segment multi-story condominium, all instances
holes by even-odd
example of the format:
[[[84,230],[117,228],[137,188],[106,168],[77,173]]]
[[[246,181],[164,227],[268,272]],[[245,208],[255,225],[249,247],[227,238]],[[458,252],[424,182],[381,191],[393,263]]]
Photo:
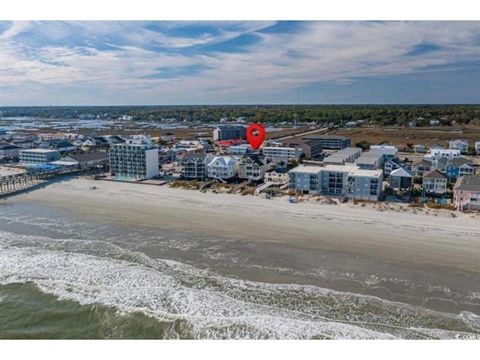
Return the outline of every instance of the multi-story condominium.
[[[430,152],[430,154],[425,156],[426,159],[432,161],[436,161],[443,158],[447,159],[451,160],[449,159],[457,158],[461,156],[461,154],[460,150],[456,149],[441,149],[437,148],[433,149],[431,147]]]
[[[246,129],[244,126],[240,125],[219,125],[213,132],[213,137],[214,141],[228,140],[235,139],[245,139],[246,137]]]
[[[466,153],[468,152],[468,148],[469,144],[468,140],[462,140],[458,139],[460,140],[453,140],[449,141],[449,149],[456,149],[465,154]]]
[[[277,185],[283,185],[288,183],[289,182],[289,178],[288,171],[286,168],[276,168],[278,169],[273,169],[265,172],[264,181],[266,183],[271,183]]]
[[[12,144],[7,143],[4,143],[0,144],[0,159],[15,159],[19,157],[19,152],[20,148],[19,147]]]
[[[109,156],[111,176],[118,179],[137,180],[147,179],[157,176],[159,173],[158,148],[155,146],[150,144],[134,143],[123,143],[114,145],[110,149]]]
[[[383,157],[381,166],[383,166],[383,163],[391,159],[393,159],[397,157],[398,151],[397,147],[390,145],[372,145],[369,150],[370,153],[374,153],[373,152],[382,154]]]
[[[469,210],[480,210],[480,174],[475,175],[469,175],[460,177],[457,181],[454,187],[453,192],[454,192],[453,201],[456,206],[458,210],[462,211]]]
[[[422,176],[426,173],[430,172],[432,169],[432,163],[429,161],[425,159],[423,159],[419,161],[413,163],[412,169],[413,173],[417,176]]]
[[[463,157],[459,157],[461,158],[456,158],[448,161],[445,170],[445,174],[449,181],[455,180],[460,177],[466,175],[474,175],[474,169],[471,161]]]
[[[447,190],[447,177],[437,170],[433,170],[423,175],[423,184],[422,186],[425,191],[436,194],[444,194]]]
[[[480,155],[480,141],[476,141],[478,142],[475,142],[475,151],[476,155]]]
[[[228,147],[227,152],[230,155],[237,155],[242,156],[253,152],[253,150],[249,144],[243,144],[239,145],[236,145]]]
[[[347,163],[352,163],[361,156],[362,152],[361,148],[352,147],[348,147],[338,151],[324,159],[324,164],[339,165],[343,165]]]
[[[347,137],[335,135],[309,135],[301,138],[304,140],[311,140],[315,141],[317,145],[323,149],[340,150],[351,146],[351,139]]]
[[[378,151],[370,151],[362,154],[356,161],[357,166],[362,169],[368,170],[372,170],[381,168],[383,165],[384,159],[384,155],[382,152]]]
[[[312,159],[319,158],[323,155],[323,151],[322,142],[319,140],[309,140],[305,139],[301,140],[297,138],[293,138],[282,141],[282,146],[295,147],[300,148],[304,154],[306,159]]]
[[[238,177],[241,179],[247,179],[253,181],[257,181],[263,179],[265,173],[270,166],[270,162],[263,156],[255,154],[250,154],[242,157],[238,162]]]
[[[299,160],[303,152],[300,148],[294,147],[272,147],[262,147],[262,151],[265,157],[270,160],[276,162],[282,162],[280,161],[286,162],[295,160]]]
[[[182,177],[187,179],[198,180],[205,180],[207,177],[207,168],[206,164],[209,159],[203,154],[198,154],[192,153],[186,155],[180,162]]]
[[[377,201],[382,191],[383,172],[381,169],[371,170],[364,170],[353,164],[346,165],[327,165],[323,167],[317,166],[299,166],[289,171],[290,178],[289,183],[289,188],[305,193],[344,197],[354,199]]]
[[[207,163],[207,176],[210,178],[225,180],[232,178],[237,175],[237,165],[238,161],[236,157],[232,156],[213,156]]]
[[[60,155],[59,151],[55,150],[45,149],[29,149],[25,150],[20,150],[20,162],[26,164],[32,164],[47,163],[55,161],[60,159]]]

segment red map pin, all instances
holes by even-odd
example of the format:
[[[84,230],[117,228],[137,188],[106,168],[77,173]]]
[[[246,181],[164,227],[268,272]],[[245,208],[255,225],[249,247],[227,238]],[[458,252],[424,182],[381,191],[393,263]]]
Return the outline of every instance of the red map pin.
[[[266,135],[266,131],[264,127],[260,124],[256,123],[252,123],[254,124],[250,124],[246,131],[247,140],[253,149],[256,150],[261,146],[265,139]]]

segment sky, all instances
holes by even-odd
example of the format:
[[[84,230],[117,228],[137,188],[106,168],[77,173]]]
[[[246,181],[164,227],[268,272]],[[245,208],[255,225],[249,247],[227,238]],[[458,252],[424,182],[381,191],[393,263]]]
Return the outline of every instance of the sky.
[[[55,105],[172,105],[195,104],[386,104],[413,103],[480,103],[480,22],[458,22],[318,21],[266,21],[194,22],[176,21],[140,22],[86,21],[82,22],[62,21],[0,22],[0,106]]]

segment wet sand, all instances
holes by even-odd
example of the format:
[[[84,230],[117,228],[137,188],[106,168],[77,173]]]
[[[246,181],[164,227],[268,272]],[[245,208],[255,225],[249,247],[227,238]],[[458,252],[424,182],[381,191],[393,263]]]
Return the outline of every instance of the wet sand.
[[[419,265],[447,267],[470,272],[480,272],[480,220],[461,215],[456,218],[407,213],[383,212],[369,208],[352,208],[345,204],[337,205],[324,205],[316,203],[289,204],[285,197],[272,200],[250,196],[204,193],[158,186],[77,179],[53,184],[39,190],[9,198],[3,202],[9,204],[28,202],[40,203],[83,215],[96,221],[117,222],[151,228],[182,230],[200,235],[260,243],[273,243],[293,246],[297,248],[344,252],[376,258],[386,261],[397,261]],[[95,184],[96,190],[89,189]]]

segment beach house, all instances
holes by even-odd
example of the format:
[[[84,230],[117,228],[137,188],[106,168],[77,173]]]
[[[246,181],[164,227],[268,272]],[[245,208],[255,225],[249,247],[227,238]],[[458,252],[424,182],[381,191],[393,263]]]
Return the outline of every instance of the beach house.
[[[407,190],[411,188],[413,175],[410,171],[404,168],[401,167],[394,170],[390,173],[388,181],[389,181],[389,185],[392,189],[397,190]]]
[[[270,161],[261,155],[255,154],[249,154],[242,157],[238,162],[238,177],[241,179],[245,179],[253,181],[258,181],[263,179],[266,171],[270,166]]]
[[[288,183],[289,181],[288,169],[284,167],[279,167],[279,168],[268,170],[265,172],[264,181],[266,183],[271,183],[277,185],[283,185]]]
[[[453,140],[449,141],[449,149],[456,149],[460,151],[461,153],[466,154],[468,151],[469,142],[470,141],[466,140],[456,139],[458,140]]]
[[[224,181],[232,178],[237,175],[237,167],[238,161],[236,157],[232,156],[215,156],[208,160],[207,167],[207,177],[217,179]]]
[[[454,158],[456,159],[449,160],[446,166],[445,173],[449,181],[453,181],[461,176],[474,174],[474,169],[470,160],[464,157]]]
[[[422,176],[426,173],[430,172],[432,169],[432,162],[425,159],[421,159],[421,160],[414,162],[412,166],[412,171],[414,175],[418,176]]]
[[[457,158],[461,156],[461,151],[458,149],[450,149],[434,148],[430,148],[430,153],[424,157],[428,160],[434,162],[442,158],[449,159]]]
[[[179,162],[181,169],[181,173],[183,178],[191,180],[199,180],[204,181],[207,177],[207,166],[206,164],[209,159],[205,154],[195,153],[187,153]]]
[[[475,151],[476,155],[480,155],[480,141],[476,141],[478,142],[475,142]]]
[[[458,210],[462,211],[467,210],[480,210],[480,174],[475,175],[468,175],[460,177],[457,181],[453,189],[453,201],[456,206]]]
[[[447,177],[437,170],[433,170],[423,175],[423,188],[427,193],[440,194],[444,194],[447,190]]]

